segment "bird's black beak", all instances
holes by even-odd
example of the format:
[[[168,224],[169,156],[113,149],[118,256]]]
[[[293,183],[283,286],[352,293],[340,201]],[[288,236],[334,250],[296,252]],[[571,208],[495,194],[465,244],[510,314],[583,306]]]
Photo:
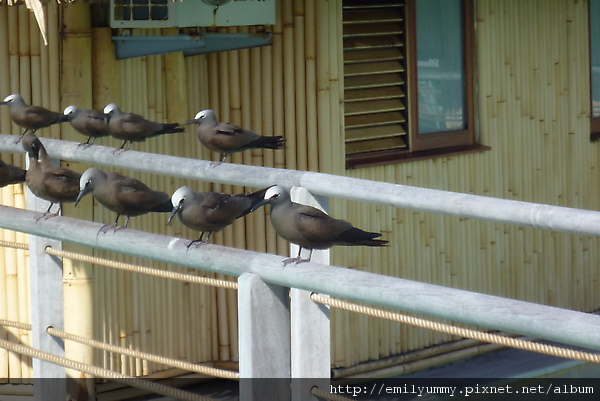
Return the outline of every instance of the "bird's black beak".
[[[170,216],[168,220],[168,223],[171,223],[172,220],[175,216],[182,208],[181,202],[176,206],[174,207]]]
[[[62,116],[58,118],[55,122],[55,124],[56,124],[68,121],[68,116],[66,115],[62,115]]]
[[[200,123],[200,120],[193,119],[195,120],[191,120],[185,123],[184,126],[186,126],[196,123]]]
[[[271,199],[270,198],[268,199],[263,199],[255,205],[254,205],[250,211],[250,213],[253,212],[258,209],[262,206],[269,203]]]
[[[91,189],[88,182],[80,192],[77,197],[75,202],[74,204],[76,207],[81,200],[81,199],[90,192],[91,192]]]

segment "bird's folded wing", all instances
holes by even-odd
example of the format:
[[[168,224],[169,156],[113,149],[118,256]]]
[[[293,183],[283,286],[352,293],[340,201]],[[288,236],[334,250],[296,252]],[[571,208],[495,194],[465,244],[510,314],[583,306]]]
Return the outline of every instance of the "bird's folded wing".
[[[308,206],[300,206],[297,212],[298,213],[297,226],[298,230],[310,241],[330,241],[334,239],[344,232],[352,228],[351,224],[343,220],[334,219],[325,213],[315,208]]]

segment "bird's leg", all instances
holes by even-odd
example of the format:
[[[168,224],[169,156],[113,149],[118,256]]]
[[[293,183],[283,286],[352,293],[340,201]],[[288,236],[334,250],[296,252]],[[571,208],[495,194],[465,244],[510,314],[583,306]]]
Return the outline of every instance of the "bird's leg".
[[[128,227],[129,219],[130,221],[130,217],[131,216],[127,215],[125,225],[122,227],[125,229],[129,228]]]
[[[128,141],[126,140],[125,140],[119,149],[116,149],[111,152],[114,153],[120,153],[125,151],[128,150],[131,145],[131,141],[129,147],[126,149],[124,148]]]
[[[106,233],[111,230],[116,231],[121,227],[118,227],[118,221],[120,217],[120,216],[118,213],[114,224],[111,226],[105,224],[100,230],[98,233],[102,232],[105,233]]]
[[[28,129],[24,129],[26,130],[24,131],[23,132],[19,137],[19,138],[16,139],[14,143],[16,144],[20,142],[25,134],[27,133]]]
[[[96,138],[94,137],[88,137],[87,141],[78,145],[78,147],[81,146],[85,148],[87,148],[93,145],[93,143]],[[90,140],[92,140],[91,144],[90,141]]]
[[[298,264],[311,261],[310,260],[312,255],[312,249],[310,249],[310,253],[308,258],[306,259],[302,259],[301,257],[302,247],[299,247],[298,255],[294,258],[283,259],[283,263],[285,267],[289,264],[293,263]]]
[[[59,215],[57,214],[53,214],[51,213],[51,209],[54,204],[54,203],[51,202],[47,210],[40,215],[36,220],[36,222],[42,219],[42,218],[46,218],[50,216],[53,217]],[[60,208],[59,209],[60,211]]]
[[[225,153],[221,153],[220,156],[220,160],[218,161],[211,162],[210,165],[215,167],[218,166],[224,162],[227,157],[227,154]]]
[[[192,245],[196,243],[204,244],[207,243],[207,242],[210,237],[211,233],[210,232],[206,240],[207,241],[203,240],[203,235],[204,237],[205,232],[202,232],[199,238],[190,242],[187,246],[187,249],[189,249],[191,245]]]

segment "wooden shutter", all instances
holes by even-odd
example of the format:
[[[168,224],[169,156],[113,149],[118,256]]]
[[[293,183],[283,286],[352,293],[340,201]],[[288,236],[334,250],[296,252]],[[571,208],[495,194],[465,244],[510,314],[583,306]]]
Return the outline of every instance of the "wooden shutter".
[[[372,0],[343,0],[343,9],[344,81],[346,153],[347,157],[355,155],[385,150],[395,150],[408,148],[407,124],[404,31],[405,33],[404,4],[398,1]]]

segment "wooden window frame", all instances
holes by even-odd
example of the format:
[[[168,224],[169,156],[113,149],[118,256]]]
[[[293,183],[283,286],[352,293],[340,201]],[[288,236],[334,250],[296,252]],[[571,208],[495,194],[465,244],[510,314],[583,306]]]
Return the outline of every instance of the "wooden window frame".
[[[363,153],[346,157],[346,168],[352,168],[373,166],[439,157],[450,155],[484,151],[491,148],[477,144],[476,137],[475,104],[474,42],[475,28],[473,0],[462,0],[463,14],[463,19],[465,71],[465,109],[466,129],[424,134],[419,134],[418,129],[419,122],[418,93],[416,21],[416,0],[406,0],[406,52],[407,56],[406,77],[408,84],[408,125],[409,149],[387,150],[370,153]]]

